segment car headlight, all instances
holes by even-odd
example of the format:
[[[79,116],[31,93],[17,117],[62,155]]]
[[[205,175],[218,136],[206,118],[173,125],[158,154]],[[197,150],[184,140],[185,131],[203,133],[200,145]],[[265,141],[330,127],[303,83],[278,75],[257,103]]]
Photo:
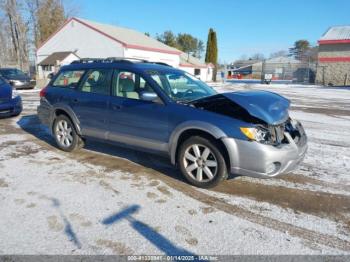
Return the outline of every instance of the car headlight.
[[[19,95],[18,91],[14,89],[12,91],[12,99],[14,99],[18,97]]]
[[[261,127],[251,127],[249,128],[245,127],[241,127],[240,129],[243,134],[250,140],[256,141],[262,143],[269,143],[270,139],[270,134],[269,130]]]

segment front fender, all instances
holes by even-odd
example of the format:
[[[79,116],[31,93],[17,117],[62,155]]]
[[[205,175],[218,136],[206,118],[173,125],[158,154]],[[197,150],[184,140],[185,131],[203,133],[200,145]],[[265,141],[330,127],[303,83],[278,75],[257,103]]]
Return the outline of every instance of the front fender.
[[[175,165],[176,161],[176,151],[178,144],[179,137],[180,137],[182,133],[188,130],[200,130],[205,132],[211,135],[217,139],[220,139],[228,136],[227,135],[226,133],[216,126],[206,122],[200,121],[186,121],[177,126],[173,131],[170,136],[169,143],[169,151],[171,162],[171,163]]]

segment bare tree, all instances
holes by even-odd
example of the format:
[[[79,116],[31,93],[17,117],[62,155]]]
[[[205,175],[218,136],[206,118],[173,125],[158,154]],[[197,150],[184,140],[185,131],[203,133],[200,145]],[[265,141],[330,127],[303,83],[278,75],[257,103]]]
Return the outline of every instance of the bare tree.
[[[32,44],[36,46],[37,46],[40,38],[40,33],[38,29],[39,28],[38,21],[38,12],[40,4],[40,0],[25,0],[25,4],[28,12],[29,21],[30,25],[31,39]]]
[[[281,50],[274,52],[270,54],[270,58],[285,57],[289,55],[288,51],[284,50]]]
[[[0,0],[0,66],[9,63],[16,64],[22,69],[28,69],[29,59],[33,62],[36,49],[54,32],[63,24],[67,17],[77,13],[77,8],[73,6],[74,1],[62,0]]]
[[[250,56],[250,60],[264,60],[265,58],[264,54],[260,53],[256,53]]]
[[[10,40],[12,43],[12,49],[14,53],[14,58],[20,68],[23,69],[28,65],[28,43],[27,39],[28,27],[27,23],[24,22],[21,15],[21,11],[22,5],[16,0],[1,0],[1,9],[3,13],[4,22],[8,27],[5,32],[9,35]]]

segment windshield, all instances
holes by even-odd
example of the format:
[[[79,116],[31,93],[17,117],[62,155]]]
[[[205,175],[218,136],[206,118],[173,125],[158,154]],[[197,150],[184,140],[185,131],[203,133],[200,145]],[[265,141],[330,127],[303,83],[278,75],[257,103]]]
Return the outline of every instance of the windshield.
[[[148,73],[159,85],[172,100],[179,102],[186,102],[210,96],[217,94],[213,89],[195,77],[187,73],[183,72],[155,72],[153,71]]]
[[[25,74],[21,71],[17,69],[1,69],[0,72],[0,74],[7,78],[15,77],[20,76],[25,76]]]

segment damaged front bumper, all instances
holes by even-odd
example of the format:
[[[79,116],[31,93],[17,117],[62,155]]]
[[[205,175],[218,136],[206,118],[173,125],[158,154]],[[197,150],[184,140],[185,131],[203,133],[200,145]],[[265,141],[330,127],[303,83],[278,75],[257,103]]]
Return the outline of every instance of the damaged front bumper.
[[[297,167],[303,160],[307,150],[307,137],[302,126],[299,123],[297,128],[301,136],[294,140],[288,132],[284,133],[287,142],[277,146],[262,144],[255,141],[247,141],[230,138],[223,138],[222,140],[226,147],[229,155],[231,167],[230,168],[231,173],[241,175],[263,178],[272,177],[282,174],[288,173],[296,169]]]

